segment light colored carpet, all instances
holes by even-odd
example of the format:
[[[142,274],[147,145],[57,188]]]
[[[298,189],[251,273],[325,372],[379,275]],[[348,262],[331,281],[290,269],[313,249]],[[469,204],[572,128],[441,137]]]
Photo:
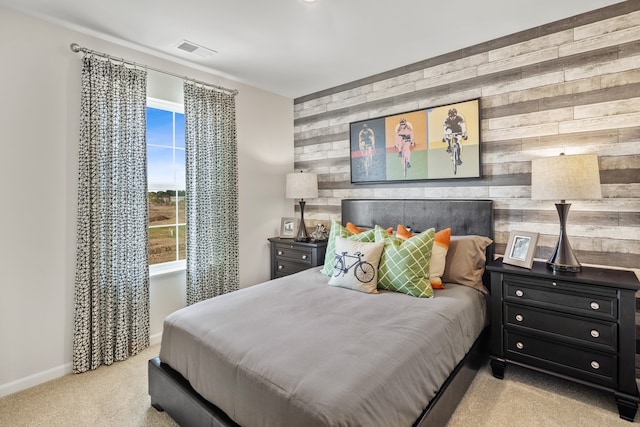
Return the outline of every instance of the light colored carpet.
[[[0,426],[176,426],[169,416],[152,408],[147,391],[147,360],[158,355],[159,345],[154,345],[133,358],[78,375],[69,375],[0,399]],[[485,426],[489,427],[570,426],[613,426],[629,427],[640,423],[637,415],[634,424],[619,419],[612,394],[603,392],[514,366],[508,366],[503,381],[493,378],[488,364],[479,373],[449,423],[447,427]]]

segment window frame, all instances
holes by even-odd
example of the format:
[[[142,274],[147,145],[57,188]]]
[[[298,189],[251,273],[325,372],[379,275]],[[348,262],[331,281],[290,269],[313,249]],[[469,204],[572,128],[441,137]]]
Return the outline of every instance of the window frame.
[[[153,264],[148,264],[150,276],[154,276],[159,275],[186,270],[186,259],[185,259]],[[147,97],[146,107],[179,113],[184,115],[184,105],[179,103],[173,102],[151,97]],[[174,158],[173,160],[174,166],[176,161],[175,156],[175,133],[176,129],[174,120],[173,127],[173,140]],[[179,227],[183,225],[186,227],[186,217],[185,219],[185,223],[178,223],[178,206],[176,203],[176,221],[175,226]],[[152,187],[147,176],[147,194]],[[186,191],[186,185],[184,189],[175,189],[177,195],[179,191]],[[148,231],[153,227],[148,223],[147,225]],[[153,226],[155,229],[166,225]],[[147,148],[150,145],[147,140]],[[184,149],[181,147],[176,147],[179,149]],[[152,148],[155,145],[151,144]]]

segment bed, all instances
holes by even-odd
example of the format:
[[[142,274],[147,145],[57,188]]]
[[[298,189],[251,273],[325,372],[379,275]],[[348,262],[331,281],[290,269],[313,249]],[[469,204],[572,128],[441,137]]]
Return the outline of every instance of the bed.
[[[318,267],[218,297],[178,311],[165,319],[160,356],[149,361],[149,391],[152,407],[165,411],[181,425],[243,426],[312,425],[445,425],[486,357],[486,298],[482,292],[465,285],[449,283],[432,298],[416,298],[396,292],[383,291],[374,295],[327,285],[327,280]],[[361,227],[403,224],[416,231],[450,228],[455,236],[479,235],[493,238],[492,202],[487,200],[422,200],[343,200],[342,205],[342,224],[350,222]],[[492,259],[492,245],[486,249],[485,259]]]

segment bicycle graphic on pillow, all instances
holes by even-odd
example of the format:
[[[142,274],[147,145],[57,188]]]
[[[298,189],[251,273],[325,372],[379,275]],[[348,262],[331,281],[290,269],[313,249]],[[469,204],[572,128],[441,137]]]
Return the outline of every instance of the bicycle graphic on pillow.
[[[353,266],[354,277],[362,283],[367,283],[373,280],[375,276],[375,269],[372,264],[361,259],[363,255],[362,253],[358,251],[353,255],[344,252],[340,255],[336,254],[335,257],[334,272],[334,276],[338,277],[341,273],[344,277]],[[347,258],[355,259],[351,264],[347,266]]]

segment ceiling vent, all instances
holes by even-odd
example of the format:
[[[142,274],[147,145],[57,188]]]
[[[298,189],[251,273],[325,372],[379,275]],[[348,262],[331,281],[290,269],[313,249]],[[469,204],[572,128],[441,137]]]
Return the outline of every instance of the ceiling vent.
[[[177,48],[184,51],[198,56],[204,58],[211,56],[217,52],[211,49],[207,48],[186,40],[182,40]]]

